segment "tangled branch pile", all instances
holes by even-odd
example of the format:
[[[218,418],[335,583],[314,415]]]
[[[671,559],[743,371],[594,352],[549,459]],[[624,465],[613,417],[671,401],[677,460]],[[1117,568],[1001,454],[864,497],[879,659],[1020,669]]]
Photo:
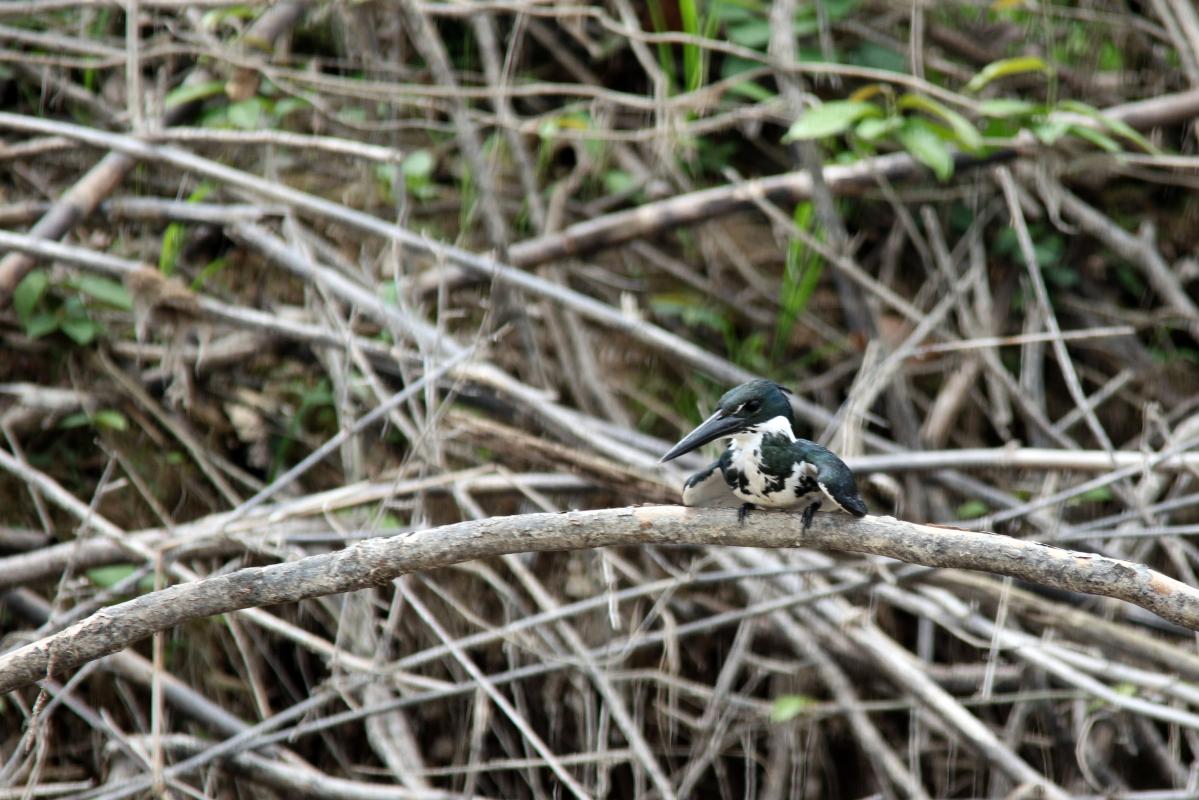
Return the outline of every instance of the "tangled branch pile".
[[[44,680],[0,697],[0,785],[51,797],[309,794],[330,797],[1006,797],[1190,797],[1199,789],[1199,658],[1192,633],[1135,606],[969,572],[810,550],[663,545],[506,555],[391,579],[329,581],[377,588],[243,609],[233,596],[205,611],[155,606],[148,592],[339,550],[356,541],[507,514],[675,502],[685,472],[656,460],[731,384],[762,375],[793,388],[798,425],[853,465],[872,512],[969,531],[988,530],[1143,564],[1194,588],[1199,321],[1193,118],[1199,115],[1199,19],[1188,0],[1036,6],[773,0],[557,3],[65,2],[13,0],[0,7],[0,623],[8,656],[31,641],[51,641]],[[96,661],[75,657],[62,630],[82,619],[132,641],[120,601],[146,595],[153,639]],[[1144,571],[1150,592],[1179,585]]]

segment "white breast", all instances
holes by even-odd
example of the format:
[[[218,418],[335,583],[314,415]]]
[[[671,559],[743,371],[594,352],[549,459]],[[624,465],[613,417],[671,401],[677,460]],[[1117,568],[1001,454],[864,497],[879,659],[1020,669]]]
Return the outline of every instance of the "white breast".
[[[795,491],[802,479],[814,476],[816,469],[811,463],[796,463],[781,490],[768,495],[764,492],[771,479],[760,470],[762,439],[765,434],[783,434],[793,442],[795,438],[790,424],[784,417],[777,417],[768,421],[757,428],[732,437],[729,446],[731,467],[746,475],[746,487],[743,492],[739,486],[733,487],[733,493],[744,501],[767,507],[792,507],[804,498],[796,498]]]

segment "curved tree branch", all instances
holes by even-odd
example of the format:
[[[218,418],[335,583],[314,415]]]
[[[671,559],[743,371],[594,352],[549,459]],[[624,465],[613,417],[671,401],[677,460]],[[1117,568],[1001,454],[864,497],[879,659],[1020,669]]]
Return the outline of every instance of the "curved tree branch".
[[[858,520],[839,514],[820,515],[805,533],[796,514],[756,511],[742,527],[733,509],[704,509],[675,506],[645,506],[552,514],[534,514],[469,521],[394,537],[368,540],[334,552],[260,568],[250,568],[154,592],[102,610],[65,630],[0,656],[0,692],[7,692],[120,650],[163,630],[192,619],[253,607],[278,604],[381,585],[401,575],[495,555],[537,551],[564,551],[610,546],[649,544],[720,545],[760,547],[803,547],[878,555],[929,566],[988,571],[1051,587],[1111,597],[1137,604],[1172,622],[1199,631],[1199,590],[1138,564],[1012,538],[1004,535],[930,526],[873,516]]]

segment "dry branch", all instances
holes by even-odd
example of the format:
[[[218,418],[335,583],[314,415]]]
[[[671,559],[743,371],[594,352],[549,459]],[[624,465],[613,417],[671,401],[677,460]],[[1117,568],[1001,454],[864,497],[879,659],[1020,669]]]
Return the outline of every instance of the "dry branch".
[[[646,506],[553,514],[536,514],[469,521],[395,537],[369,540],[335,552],[261,568],[251,568],[151,593],[100,611],[68,629],[0,657],[0,692],[6,692],[110,654],[184,621],[241,609],[291,602],[383,584],[400,575],[507,553],[569,550],[639,544],[724,545],[754,547],[803,547],[880,555],[923,565],[988,571],[1055,588],[1112,597],[1137,604],[1170,621],[1199,631],[1199,590],[1139,564],[992,534],[926,526],[881,516],[855,520],[837,515],[822,515],[807,532],[801,531],[796,515],[758,512],[742,527],[732,509],[691,509],[675,506]]]
[[[137,163],[129,154],[114,150],[94,165],[29,231],[32,236],[49,239],[59,239],[95,210],[97,206],[117,188]],[[246,33],[246,41],[266,49],[283,33],[299,22],[307,7],[307,2],[281,2],[260,16]],[[7,305],[15,288],[36,263],[35,259],[24,253],[12,252],[0,259],[0,309]],[[174,105],[165,115],[162,124],[169,127],[187,120],[200,108],[199,102]],[[205,68],[197,67],[187,80],[197,84],[212,79]]]

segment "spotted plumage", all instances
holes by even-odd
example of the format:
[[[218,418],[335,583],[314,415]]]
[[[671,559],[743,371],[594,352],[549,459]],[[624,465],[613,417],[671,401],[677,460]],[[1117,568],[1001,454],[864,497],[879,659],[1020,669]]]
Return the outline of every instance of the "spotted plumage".
[[[667,453],[662,460],[668,461],[713,440],[729,438],[729,445],[717,460],[688,479],[684,485],[683,498],[685,505],[707,505],[719,502],[720,495],[730,494],[742,502],[740,516],[742,522],[753,507],[788,508],[804,505],[803,520],[806,530],[814,514],[826,501],[835,508],[858,517],[865,516],[866,507],[858,493],[853,473],[841,459],[821,445],[795,436],[792,412],[783,387],[765,380],[757,380],[736,387],[722,397],[714,414]]]

